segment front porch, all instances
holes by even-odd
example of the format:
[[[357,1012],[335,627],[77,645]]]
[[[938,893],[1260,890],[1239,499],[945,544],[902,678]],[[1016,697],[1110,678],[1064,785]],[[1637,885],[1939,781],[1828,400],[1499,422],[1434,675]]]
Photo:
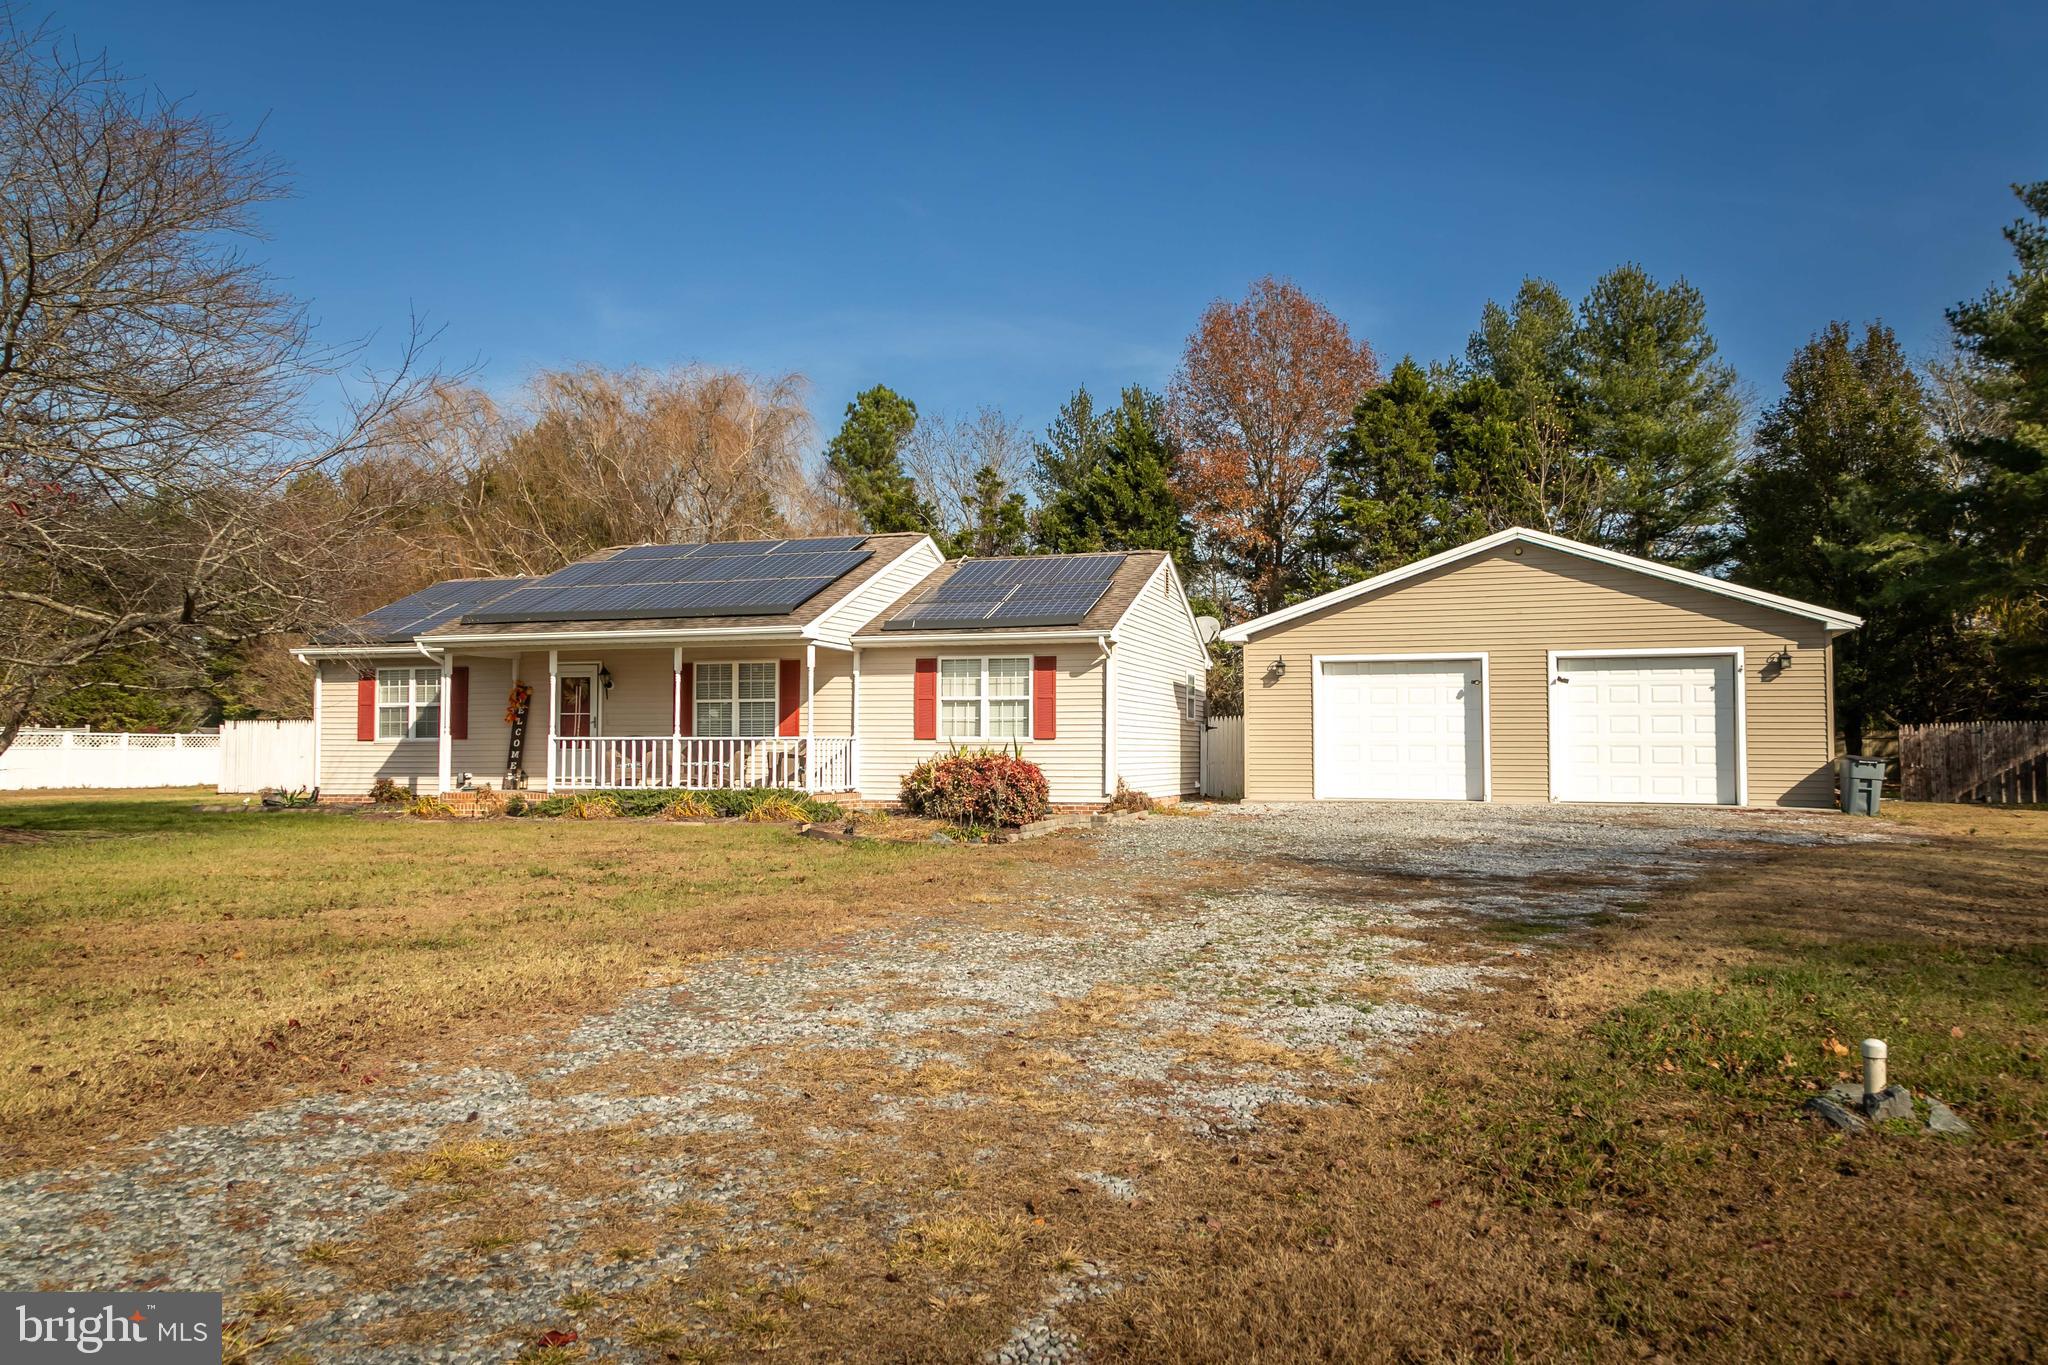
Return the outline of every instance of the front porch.
[[[809,793],[843,793],[856,789],[859,744],[854,727],[857,674],[852,651],[806,641],[735,641],[728,637],[650,649],[581,639],[548,649],[449,649],[442,662],[441,791],[482,784],[550,793],[612,790],[788,788]],[[499,689],[506,688],[502,726],[492,712]]]

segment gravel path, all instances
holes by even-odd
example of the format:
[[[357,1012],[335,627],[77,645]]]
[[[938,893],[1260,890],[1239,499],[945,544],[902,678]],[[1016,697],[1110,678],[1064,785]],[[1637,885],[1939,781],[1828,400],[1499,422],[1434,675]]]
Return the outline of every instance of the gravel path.
[[[125,1165],[29,1174],[0,1184],[0,1283],[11,1287],[227,1289],[231,1304],[265,1284],[320,1306],[262,1359],[496,1361],[531,1343],[536,1311],[574,1295],[615,1296],[687,1271],[707,1253],[703,1238],[681,1236],[627,1258],[589,1246],[589,1232],[627,1207],[637,1217],[688,1204],[712,1208],[727,1227],[749,1227],[780,1157],[765,1145],[723,1169],[665,1159],[659,1142],[608,1153],[625,1193],[573,1198],[521,1144],[630,1129],[649,1139],[750,1131],[754,1106],[783,1101],[806,1083],[777,1054],[818,1048],[883,1057],[907,1074],[972,1061],[978,1049],[1103,1003],[1100,1026],[1061,1032],[1062,1085],[1092,1100],[1096,1124],[1141,1118],[1224,1139],[1254,1127],[1269,1103],[1310,1103],[1334,1075],[1357,1081],[1415,1037],[1460,1026],[1455,1000],[1543,949],[1484,929],[1489,918],[1563,922],[1625,907],[1750,843],[1801,844],[1857,836],[1833,816],[1424,805],[1323,805],[1127,821],[1082,836],[1099,856],[1044,875],[998,915],[946,906],[881,931],[778,959],[714,962],[674,987],[644,990],[502,1065],[417,1070],[374,1096],[320,1095],[224,1124],[180,1129],[147,1144]],[[479,1160],[510,1152],[494,1180],[550,1208],[543,1236],[494,1249],[447,1245],[453,1224],[426,1204],[424,1177],[393,1157],[446,1153],[452,1139]],[[1115,1284],[1116,1267],[1089,1265],[1054,1282],[995,1357],[1008,1362],[1079,1359],[1080,1345],[1058,1330],[1058,1307]],[[364,1289],[336,1262],[374,1220],[402,1216],[417,1200],[421,1275]],[[875,1122],[905,1121],[986,1097],[911,1087],[875,1095]],[[639,1094],[593,1080],[648,1058],[687,1070],[688,1081]],[[1123,1175],[1076,1168],[1072,1178],[1142,1217],[1144,1189]],[[383,1334],[423,1318],[461,1324],[445,1344],[394,1351]],[[1453,955],[1417,951],[1448,928],[1482,950]],[[597,1355],[637,1359],[640,1347],[592,1334],[581,1343]]]

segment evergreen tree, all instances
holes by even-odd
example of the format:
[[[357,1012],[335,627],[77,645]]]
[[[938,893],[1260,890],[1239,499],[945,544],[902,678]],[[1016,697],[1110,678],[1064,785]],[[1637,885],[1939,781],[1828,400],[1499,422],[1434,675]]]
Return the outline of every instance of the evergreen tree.
[[[1363,397],[1355,407],[1354,420],[1331,457],[1335,522],[1329,529],[1328,557],[1338,582],[1351,581],[1446,549],[1466,538],[1452,451],[1455,379],[1444,371],[1426,371],[1410,356],[1396,366],[1386,383]]]
[[[1737,581],[1863,615],[1867,624],[1836,639],[1834,667],[1837,717],[1851,752],[1860,752],[1866,725],[1925,711],[1924,690],[1940,685],[1932,670],[1954,655],[1947,616],[1927,594],[1899,594],[1905,576],[1889,552],[1893,536],[1924,527],[1943,499],[1943,464],[1927,420],[1926,394],[1891,330],[1872,323],[1858,340],[1847,324],[1835,322],[1797,351],[1785,373],[1785,394],[1761,419],[1749,459],[1735,485]]]
[[[825,462],[832,483],[868,533],[931,532],[938,522],[935,510],[921,496],[903,464],[903,446],[918,421],[915,404],[885,386],[878,385],[859,394],[847,407],[841,429],[825,447]]]
[[[1029,527],[1024,494],[1012,488],[993,465],[983,465],[976,473],[969,496],[964,501],[965,522],[957,533],[949,538],[948,554],[952,556],[986,556],[1023,554],[1028,547]]]
[[[1682,279],[1663,287],[1632,263],[1609,272],[1597,282],[1581,305],[1574,354],[1577,441],[1606,468],[1602,540],[1623,552],[1697,568],[1708,568],[1725,558],[1724,526],[1742,419],[1734,369],[1721,361],[1705,322],[1705,303],[1698,290]]]
[[[1953,442],[1963,473],[1951,534],[1925,565],[1928,589],[1989,619],[1997,632],[1996,647],[2017,709],[2034,710],[2048,703],[2048,180],[2013,187],[2030,214],[2004,230],[2017,261],[2005,284],[1947,313],[1987,420]]]
[[[1053,552],[1154,549],[1172,552],[1186,573],[1191,534],[1172,485],[1179,451],[1163,422],[1163,400],[1138,385],[1123,391],[1119,405],[1106,413],[1095,411],[1091,396],[1082,388],[1069,400],[1037,448],[1036,471],[1042,499],[1034,535],[1038,547]]]

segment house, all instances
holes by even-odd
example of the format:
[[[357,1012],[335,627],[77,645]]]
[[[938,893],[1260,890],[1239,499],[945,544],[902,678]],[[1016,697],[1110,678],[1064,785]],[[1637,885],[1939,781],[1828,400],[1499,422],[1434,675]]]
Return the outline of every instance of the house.
[[[1055,804],[1098,805],[1123,781],[1162,798],[1196,791],[1207,653],[1170,556],[1156,552],[946,560],[929,536],[901,534],[611,548],[537,578],[460,579],[434,585],[326,633],[295,653],[316,669],[317,781],[326,794],[363,795],[381,777],[431,793],[482,785],[550,792],[643,788],[787,787],[870,800],[894,800],[903,774],[924,758],[958,748],[1015,746],[1045,770]]]
[[[1244,645],[1245,797],[1262,801],[1350,798],[1823,806],[1831,803],[1834,747],[1832,641],[1862,623],[1858,617],[1534,530],[1512,528],[1229,628],[1222,638]]]

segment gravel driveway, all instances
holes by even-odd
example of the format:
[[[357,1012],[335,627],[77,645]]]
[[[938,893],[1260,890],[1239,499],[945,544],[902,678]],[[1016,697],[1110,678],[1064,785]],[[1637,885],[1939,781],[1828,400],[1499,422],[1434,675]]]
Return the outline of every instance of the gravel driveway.
[[[105,1167],[35,1173],[0,1184],[0,1283],[12,1287],[225,1289],[267,1359],[506,1361],[554,1327],[598,1357],[674,1359],[673,1336],[610,1327],[598,1304],[646,1301],[741,1252],[760,1285],[795,1283],[798,1237],[809,1255],[901,1240],[962,1176],[935,1168],[945,1125],[1007,1104],[1018,1110],[1017,1151],[987,1138],[963,1162],[995,1171],[1071,1139],[1073,1188],[1143,1218],[1142,1166],[1085,1167],[1089,1150],[1117,1152],[1137,1128],[1228,1142],[1257,1127],[1269,1105],[1315,1104],[1332,1084],[1359,1084],[1413,1038],[1459,1027],[1458,1000],[1502,972],[1520,972],[1575,920],[1616,913],[1748,846],[1854,838],[1837,816],[1738,812],[1660,812],[1409,804],[1248,808],[1129,821],[1067,840],[1073,857],[979,903],[923,909],[880,931],[786,956],[712,962],[677,983],[641,990],[562,1036],[511,1040],[462,1069],[421,1068],[375,1095],[307,1097],[230,1123],[172,1131]],[[1059,1329],[1060,1305],[1114,1289],[1124,1268],[1083,1260],[1048,1273],[987,1343],[1004,1360],[1076,1359],[1081,1349]],[[732,1355],[775,1344],[714,1304],[688,1330]],[[1038,1088],[994,1091],[985,1081],[992,1058]]]

